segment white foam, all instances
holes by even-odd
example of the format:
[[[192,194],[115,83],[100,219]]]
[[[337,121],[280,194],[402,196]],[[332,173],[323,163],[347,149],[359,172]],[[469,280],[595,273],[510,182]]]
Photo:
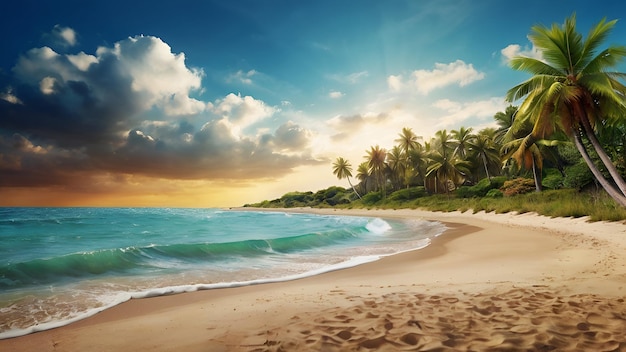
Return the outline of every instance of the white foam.
[[[386,222],[386,221],[379,218],[374,218],[374,219],[367,223],[366,228],[371,232],[378,235],[381,235],[388,231],[392,228],[390,224]]]

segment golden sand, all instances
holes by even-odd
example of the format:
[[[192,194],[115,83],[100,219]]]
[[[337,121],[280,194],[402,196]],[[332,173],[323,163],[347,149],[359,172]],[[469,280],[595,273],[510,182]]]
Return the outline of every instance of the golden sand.
[[[390,218],[420,218],[444,222],[450,229],[425,249],[399,254],[356,267],[289,282],[190,293],[130,301],[74,324],[52,330],[0,341],[0,351],[626,351],[626,256],[626,226],[622,223],[588,222],[584,219],[554,219],[530,214],[436,213],[413,210],[345,210],[293,209],[289,211],[372,216]]]

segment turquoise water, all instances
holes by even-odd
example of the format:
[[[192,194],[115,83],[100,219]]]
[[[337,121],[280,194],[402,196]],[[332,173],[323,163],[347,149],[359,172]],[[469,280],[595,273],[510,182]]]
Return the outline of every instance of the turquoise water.
[[[0,338],[17,336],[62,325],[84,318],[129,299],[206,289],[237,286],[294,279],[371,261],[390,254],[425,247],[431,238],[443,232],[444,226],[439,223],[420,220],[396,221],[365,217],[317,215],[275,212],[235,211],[215,209],[126,208],[0,208]]]

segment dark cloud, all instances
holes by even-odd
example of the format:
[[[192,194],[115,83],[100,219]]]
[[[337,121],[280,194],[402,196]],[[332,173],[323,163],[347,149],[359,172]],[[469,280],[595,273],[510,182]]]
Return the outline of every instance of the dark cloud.
[[[159,178],[182,179],[251,179],[283,176],[299,165],[318,163],[307,149],[310,132],[291,122],[260,138],[243,133],[254,125],[259,127],[279,110],[251,97],[228,94],[223,99],[208,104],[191,97],[192,92],[201,89],[202,70],[188,68],[184,63],[184,54],[174,54],[168,45],[158,38],[140,36],[120,41],[110,48],[100,47],[95,54],[60,54],[47,47],[32,49],[21,56],[10,75],[2,75],[0,93],[0,186],[32,186],[84,184],[95,174],[134,174]],[[55,34],[60,36],[62,28],[57,28]]]

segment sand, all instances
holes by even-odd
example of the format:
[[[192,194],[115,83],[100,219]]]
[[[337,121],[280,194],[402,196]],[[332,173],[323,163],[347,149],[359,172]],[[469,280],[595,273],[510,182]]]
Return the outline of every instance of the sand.
[[[92,317],[64,327],[0,341],[0,351],[550,351],[626,351],[626,224],[614,222],[588,222],[584,219],[549,218],[531,214],[438,213],[415,210],[376,210],[290,209],[299,212],[364,215],[388,218],[421,218],[444,222],[449,229],[424,249],[391,256],[372,263],[289,282],[196,292],[129,301]]]

